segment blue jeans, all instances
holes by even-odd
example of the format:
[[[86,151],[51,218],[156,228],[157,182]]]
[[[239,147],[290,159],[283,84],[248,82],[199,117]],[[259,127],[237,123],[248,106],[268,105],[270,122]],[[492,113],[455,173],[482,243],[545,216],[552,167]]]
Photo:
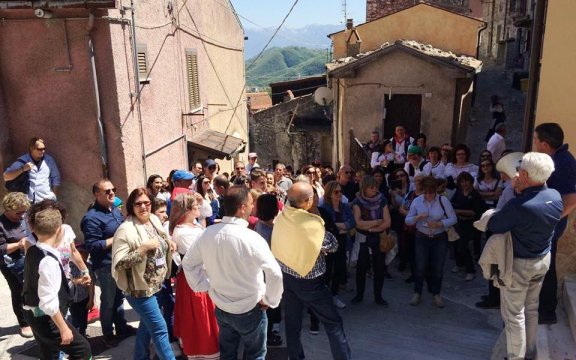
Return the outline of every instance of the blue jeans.
[[[132,308],[140,315],[140,323],[136,337],[134,355],[135,360],[146,360],[150,359],[149,343],[152,341],[155,347],[157,355],[160,360],[167,360],[165,359],[176,360],[169,341],[167,328],[156,297],[154,296],[138,298],[128,296],[127,299]]]
[[[258,304],[251,310],[242,314],[234,314],[226,312],[216,307],[215,312],[220,331],[219,336],[220,360],[237,360],[237,351],[240,339],[243,339],[245,350],[245,358],[252,360],[264,360],[266,356],[267,325],[268,321],[266,312]]]
[[[111,270],[110,266],[105,266],[94,270],[94,271],[100,286],[101,291],[100,302],[100,318],[103,335],[108,336],[113,336],[113,326],[115,325],[117,334],[123,333],[127,327],[127,323],[125,317],[123,305],[124,296],[117,286],[116,283],[111,274]]]
[[[174,296],[170,279],[168,279],[163,282],[162,287],[155,295],[167,326],[170,341],[176,340],[173,335],[173,330],[175,298]]]
[[[303,311],[305,307],[309,308],[319,319],[323,324],[329,340],[333,359],[338,360],[346,360],[352,358],[343,327],[343,322],[333,303],[332,291],[325,285],[323,276],[313,279],[302,279],[296,278],[284,272],[283,277],[284,291],[282,300],[285,308],[285,321],[287,348],[290,360],[299,360],[305,358],[300,336],[302,324]]]
[[[435,237],[431,238],[416,232],[415,243],[415,268],[416,272],[414,278],[415,282],[414,289],[414,293],[422,294],[424,279],[429,280],[429,291],[434,295],[440,294],[443,277],[444,265],[446,256],[448,240],[445,232]]]

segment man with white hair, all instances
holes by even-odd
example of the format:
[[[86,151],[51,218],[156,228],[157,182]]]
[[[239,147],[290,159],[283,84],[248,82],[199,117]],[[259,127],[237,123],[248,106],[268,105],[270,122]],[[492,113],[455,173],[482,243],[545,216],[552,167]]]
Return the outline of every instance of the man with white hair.
[[[510,231],[513,245],[512,284],[508,287],[501,287],[501,313],[504,320],[507,343],[507,359],[535,359],[537,335],[539,294],[544,277],[550,266],[550,248],[555,226],[559,222],[563,209],[563,203],[559,192],[546,186],[546,182],[554,170],[554,162],[548,154],[531,152],[524,155],[518,165],[516,175],[513,179],[513,186],[519,196],[510,200],[502,209],[491,217],[486,230],[501,234]]]

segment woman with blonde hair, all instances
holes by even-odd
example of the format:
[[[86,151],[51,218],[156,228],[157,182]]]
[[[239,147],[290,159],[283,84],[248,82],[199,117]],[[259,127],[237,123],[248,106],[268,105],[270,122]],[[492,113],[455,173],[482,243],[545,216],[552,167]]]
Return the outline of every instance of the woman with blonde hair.
[[[190,359],[219,359],[219,346],[218,341],[219,331],[214,312],[215,306],[207,293],[193,291],[189,286],[183,272],[179,270],[176,281],[176,298],[174,315],[174,335],[181,339],[182,346],[184,354]],[[200,216],[199,205],[193,194],[188,193],[179,195],[173,200],[169,223],[169,230],[176,245],[178,252],[182,258],[193,245],[205,230],[196,219]]]

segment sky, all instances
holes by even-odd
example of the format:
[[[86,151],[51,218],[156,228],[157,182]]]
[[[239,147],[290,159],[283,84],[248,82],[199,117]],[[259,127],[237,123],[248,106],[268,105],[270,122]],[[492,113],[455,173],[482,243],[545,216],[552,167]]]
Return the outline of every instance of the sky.
[[[344,24],[343,2],[346,2],[346,18],[353,18],[356,25],[365,21],[366,0],[299,0],[283,26],[287,28],[301,28],[307,25],[316,24],[324,25],[327,24]],[[277,27],[286,15],[293,4],[295,0],[231,0],[231,1],[245,28],[272,27]]]

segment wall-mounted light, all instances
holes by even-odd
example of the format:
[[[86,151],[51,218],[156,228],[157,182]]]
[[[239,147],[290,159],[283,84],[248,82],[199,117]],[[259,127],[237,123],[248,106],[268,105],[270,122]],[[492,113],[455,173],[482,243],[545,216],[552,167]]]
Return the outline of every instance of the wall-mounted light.
[[[42,9],[35,9],[34,12],[35,16],[39,18],[41,18],[48,19],[53,17],[53,13],[51,11]]]

